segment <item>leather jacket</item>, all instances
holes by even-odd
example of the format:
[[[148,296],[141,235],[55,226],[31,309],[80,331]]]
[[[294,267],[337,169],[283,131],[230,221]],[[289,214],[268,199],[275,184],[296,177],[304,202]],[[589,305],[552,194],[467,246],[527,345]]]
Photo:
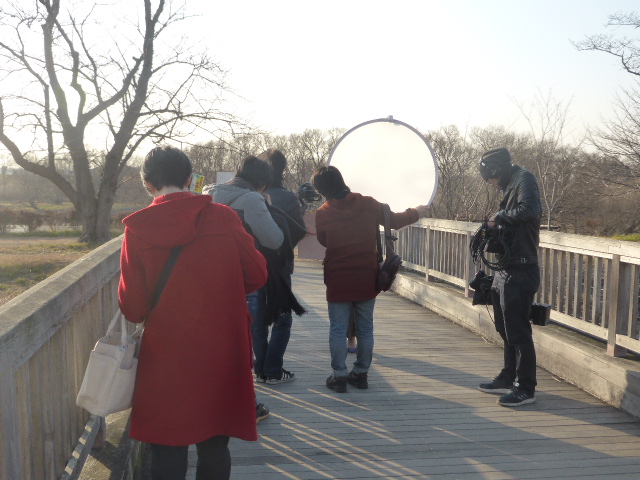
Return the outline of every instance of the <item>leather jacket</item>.
[[[500,186],[504,193],[504,197],[500,204],[500,210],[495,215],[495,222],[499,227],[506,228],[508,233],[507,237],[512,239],[509,243],[509,259],[507,267],[516,266],[524,266],[538,263],[538,251],[541,216],[541,204],[538,183],[536,177],[530,172],[517,165],[513,165],[510,171],[500,179]]]

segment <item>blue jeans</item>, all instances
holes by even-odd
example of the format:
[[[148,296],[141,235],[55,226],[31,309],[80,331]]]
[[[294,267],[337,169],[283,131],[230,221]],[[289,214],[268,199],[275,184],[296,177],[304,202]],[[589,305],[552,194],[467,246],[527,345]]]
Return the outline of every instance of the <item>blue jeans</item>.
[[[255,358],[254,371],[257,376],[275,377],[279,379],[283,366],[283,358],[289,342],[292,322],[292,317],[290,313],[280,317],[271,326],[271,334],[269,338],[269,326],[265,323],[264,314],[266,297],[264,287],[246,296],[249,312],[253,320],[251,325],[253,341],[253,349]]]
[[[356,334],[357,342],[357,357],[352,369],[353,373],[365,373],[369,370],[372,360],[374,341],[373,314],[375,303],[375,298],[370,300],[358,302],[328,302],[328,311],[330,322],[330,330],[329,341],[331,357],[331,366],[335,377],[343,377],[348,375],[346,363],[347,353],[347,346],[346,339],[351,311],[353,308],[355,315]]]

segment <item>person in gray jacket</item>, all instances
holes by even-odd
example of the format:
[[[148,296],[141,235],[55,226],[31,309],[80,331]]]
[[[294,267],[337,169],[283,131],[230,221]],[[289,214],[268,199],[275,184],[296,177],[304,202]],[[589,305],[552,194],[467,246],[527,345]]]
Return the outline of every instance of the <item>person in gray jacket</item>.
[[[265,192],[273,180],[273,169],[268,161],[249,156],[244,159],[235,177],[225,184],[205,188],[205,192],[211,194],[215,203],[222,203],[237,211],[247,230],[256,239],[257,247],[267,260],[269,276],[266,286],[247,296],[248,307],[253,319],[252,327],[253,345],[255,358],[254,371],[258,382],[273,385],[292,381],[296,378],[293,373],[283,369],[283,357],[289,340],[292,310],[301,315],[305,311],[291,291],[289,264],[293,265],[293,248],[290,243],[295,235],[297,239],[305,233],[303,227],[295,228],[297,224],[282,211],[272,206],[270,196]],[[271,326],[271,338],[268,339],[269,326]],[[279,265],[284,261],[288,265]]]
[[[236,211],[240,217],[246,230],[253,236],[257,243],[267,248],[276,249],[280,247],[284,240],[284,235],[273,219],[267,208],[267,204],[270,200],[263,193],[272,181],[272,168],[268,163],[260,160],[253,156],[248,156],[243,161],[235,177],[225,184],[204,186],[203,192],[212,196],[214,202],[226,205]],[[248,308],[253,320],[252,325],[252,331],[255,327],[256,321],[264,310],[264,301],[263,288],[246,295]],[[266,406],[256,401],[256,422],[267,418],[270,412]]]
[[[254,156],[248,156],[243,160],[240,168],[233,179],[224,184],[206,186],[202,192],[212,196],[214,202],[226,205],[238,212],[249,231],[262,246],[271,249],[277,249],[283,244],[284,234],[273,219],[267,208],[267,202],[271,202],[268,196],[263,194],[270,184],[273,178],[272,168],[267,162],[260,160]]]
[[[294,255],[293,250],[297,244],[306,234],[302,207],[296,195],[284,187],[283,176],[287,166],[287,159],[280,150],[270,149],[261,153],[258,158],[267,161],[273,168],[273,180],[266,192],[269,196],[273,206],[278,208],[280,217],[287,220],[285,229],[288,233],[281,249],[280,257],[283,261],[282,268],[275,270],[270,268],[270,274],[279,275],[286,285],[279,284],[282,290],[291,289],[292,283],[291,278],[294,268]],[[283,368],[285,352],[290,338],[292,322],[292,311],[285,311],[272,320],[263,315],[262,325],[255,325],[253,330],[254,340],[254,351],[263,353],[262,376],[257,377],[259,382],[264,382],[271,385],[288,382],[295,379],[295,374]],[[271,331],[269,336],[269,323],[271,323]]]

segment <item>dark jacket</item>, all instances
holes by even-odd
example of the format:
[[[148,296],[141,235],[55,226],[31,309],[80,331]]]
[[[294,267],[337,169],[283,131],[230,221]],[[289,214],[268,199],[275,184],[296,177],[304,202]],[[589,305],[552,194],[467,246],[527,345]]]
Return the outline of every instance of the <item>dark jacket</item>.
[[[305,309],[300,305],[292,291],[290,278],[293,270],[294,256],[292,238],[299,238],[306,234],[306,230],[281,210],[276,207],[265,204],[266,211],[263,213],[282,235],[283,240],[277,248],[270,248],[263,245],[251,226],[246,220],[247,210],[239,209],[235,210],[242,222],[245,229],[255,240],[255,246],[267,261],[268,280],[264,287],[265,295],[265,305],[264,320],[267,325],[272,325],[282,314],[290,314],[292,310],[299,316],[306,313]]]
[[[379,226],[384,223],[383,206],[373,198],[352,192],[344,198],[327,200],[316,212],[316,230],[319,243],[326,248],[324,260],[324,281],[327,288],[327,301],[332,302],[348,302],[365,301],[375,298],[379,292],[376,287],[379,269],[376,238],[379,234]],[[411,208],[401,213],[391,213],[391,229],[399,229],[417,221],[419,217],[416,209]]]
[[[303,216],[303,211],[300,203],[296,195],[283,187],[276,187],[272,186],[267,189],[265,193],[269,195],[271,199],[272,205],[283,211],[285,213],[294,221],[304,229],[302,230],[296,228],[296,233],[292,232],[292,236],[291,241],[294,247],[306,234],[305,224]]]
[[[500,206],[501,210],[495,214],[495,222],[498,226],[505,227],[508,233],[510,252],[508,266],[538,264],[538,251],[541,216],[541,207],[539,189],[537,179],[531,172],[518,166],[514,165],[508,174],[501,179],[500,186],[504,192],[504,196]]]
[[[281,210],[273,206],[267,206],[272,218],[284,234],[284,240],[281,246],[275,250],[257,245],[258,249],[264,256],[267,261],[268,279],[264,288],[266,300],[264,317],[267,324],[269,325],[276,321],[282,314],[290,314],[292,310],[299,316],[307,311],[300,305],[291,289],[291,273],[294,261],[292,239],[300,236],[302,230],[306,235],[306,230]]]
[[[283,187],[276,186],[272,186],[265,191],[271,198],[272,205],[288,216],[287,221],[290,233],[289,240],[291,250],[293,253],[293,248],[305,237],[307,233],[303,216],[303,211],[300,203],[296,195]],[[290,259],[286,265],[291,275],[294,270],[294,259],[292,254]]]

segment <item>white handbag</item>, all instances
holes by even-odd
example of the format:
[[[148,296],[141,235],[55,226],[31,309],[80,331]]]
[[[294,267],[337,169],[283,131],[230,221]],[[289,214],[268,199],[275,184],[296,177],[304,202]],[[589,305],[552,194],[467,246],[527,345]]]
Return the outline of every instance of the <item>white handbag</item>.
[[[137,356],[138,344],[144,327],[140,324],[132,335],[128,335],[126,331],[126,321],[119,308],[111,321],[104,337],[99,339],[91,353],[82,384],[76,400],[77,405],[84,408],[91,413],[103,417],[107,415],[125,410],[131,407],[132,403],[138,360]],[[119,318],[120,330],[115,331]]]
[[[105,336],[99,339],[91,353],[83,381],[76,400],[77,405],[84,408],[91,413],[103,417],[109,414],[119,412],[130,408],[132,403],[138,360],[139,345],[145,324],[139,324],[132,335],[126,335],[126,321],[119,308],[109,325]],[[151,309],[153,309],[157,303],[183,247],[178,245],[172,249],[162,271],[154,292]],[[120,319],[120,332],[114,330],[119,317]]]

